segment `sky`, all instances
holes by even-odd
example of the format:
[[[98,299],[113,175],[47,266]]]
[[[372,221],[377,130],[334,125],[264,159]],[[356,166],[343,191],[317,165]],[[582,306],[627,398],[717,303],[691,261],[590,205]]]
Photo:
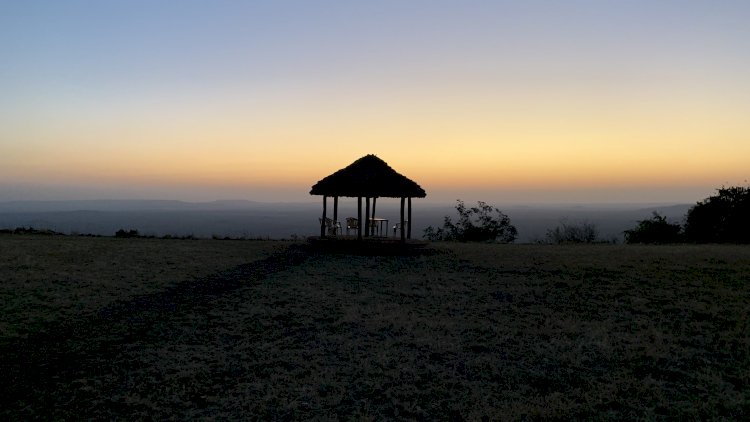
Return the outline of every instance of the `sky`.
[[[137,1],[0,1],[0,201],[40,199],[176,199],[196,201],[235,199],[300,202],[321,200],[308,194],[313,183],[366,154],[375,154],[426,189],[430,201],[479,200],[501,203],[541,203],[696,202],[723,185],[746,185],[750,169],[750,1],[631,0],[561,1],[386,0],[370,1]]]

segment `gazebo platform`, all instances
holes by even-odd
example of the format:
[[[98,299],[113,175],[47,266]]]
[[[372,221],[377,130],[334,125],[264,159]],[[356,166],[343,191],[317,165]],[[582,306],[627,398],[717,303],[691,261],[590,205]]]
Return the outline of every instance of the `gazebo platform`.
[[[309,245],[314,249],[327,252],[360,255],[405,255],[421,253],[427,249],[429,242],[421,240],[410,240],[402,241],[398,238],[380,237],[365,237],[360,240],[355,236],[327,236],[322,238],[319,236],[312,236],[307,238]]]

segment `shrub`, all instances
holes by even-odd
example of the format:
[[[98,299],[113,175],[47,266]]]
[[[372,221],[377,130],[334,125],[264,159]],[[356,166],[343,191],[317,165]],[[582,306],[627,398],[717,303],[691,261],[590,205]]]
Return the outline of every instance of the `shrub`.
[[[642,220],[638,222],[638,226],[633,229],[624,231],[625,243],[677,243],[683,241],[681,225],[674,223],[667,222],[666,217],[659,215],[655,210],[651,219]]]
[[[66,234],[49,229],[35,229],[32,227],[16,227],[14,230],[6,229],[1,232],[3,233],[18,235],[46,235],[50,236],[54,235],[59,236],[63,236]]]
[[[118,238],[134,238],[139,237],[139,234],[137,230],[132,229],[128,231],[124,230],[125,229],[120,229],[115,233],[115,237]]]
[[[562,244],[563,243],[591,243],[597,240],[598,230],[596,226],[592,223],[584,221],[577,223],[570,223],[566,221],[562,221],[558,226],[547,231],[546,238],[548,243]]]
[[[700,243],[750,243],[750,187],[723,187],[718,190],[717,194],[697,203],[688,211],[685,229],[685,237],[690,241]]]
[[[469,241],[478,242],[491,242],[512,243],[517,237],[517,228],[510,223],[510,218],[498,209],[481,201],[477,202],[477,207],[466,207],[463,201],[457,200],[456,208],[458,215],[458,221],[454,224],[450,216],[445,216],[442,229],[430,226],[424,230],[424,238],[435,241],[440,240],[465,242]]]

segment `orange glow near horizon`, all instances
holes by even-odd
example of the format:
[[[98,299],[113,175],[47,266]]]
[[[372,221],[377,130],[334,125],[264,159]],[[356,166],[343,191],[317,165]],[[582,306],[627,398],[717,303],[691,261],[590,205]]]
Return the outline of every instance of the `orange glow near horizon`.
[[[675,127],[670,134],[667,128],[642,125],[623,132],[605,133],[605,129],[583,121],[545,125],[544,119],[522,129],[504,129],[493,123],[467,123],[463,132],[458,121],[449,129],[444,122],[431,127],[428,121],[417,127],[415,122],[386,127],[373,122],[335,134],[322,127],[324,122],[302,129],[304,121],[291,130],[267,128],[254,132],[239,123],[233,132],[231,122],[224,122],[223,130],[205,122],[179,127],[144,127],[122,131],[115,126],[102,128],[54,127],[47,133],[37,128],[39,142],[48,142],[45,154],[36,154],[34,141],[21,145],[4,165],[4,176],[41,181],[51,177],[59,180],[82,181],[92,178],[118,180],[122,182],[149,182],[209,185],[215,184],[283,186],[312,183],[367,153],[376,153],[397,170],[423,184],[452,187],[581,187],[614,184],[646,185],[650,184],[706,182],[724,178],[744,179],[750,151],[750,142],[744,142],[747,127],[721,128],[704,115],[703,126],[691,122],[686,128]],[[264,140],[260,143],[244,139],[257,137]],[[610,127],[624,126],[622,122],[611,122]],[[75,137],[61,134],[78,133]],[[109,139],[105,144],[97,139]]]
[[[700,142],[686,143],[680,148],[676,142],[619,143],[608,140],[600,143],[525,139],[515,144],[477,140],[460,141],[451,139],[434,141],[434,148],[408,146],[401,148],[384,142],[382,149],[375,144],[354,145],[350,151],[317,150],[313,145],[288,151],[272,144],[259,148],[214,139],[214,145],[198,145],[193,141],[174,142],[171,149],[163,141],[156,147],[145,147],[141,149],[91,145],[70,151],[70,142],[60,143],[61,147],[42,156],[12,162],[4,168],[6,178],[43,181],[48,180],[82,182],[93,180],[140,184],[146,183],[189,185],[208,187],[215,185],[285,187],[298,185],[307,186],[368,153],[374,153],[384,159],[395,169],[425,186],[436,188],[579,188],[624,185],[632,186],[701,184],[713,183],[717,180],[745,180],[750,147],[737,143],[717,151],[717,144],[701,146]]]

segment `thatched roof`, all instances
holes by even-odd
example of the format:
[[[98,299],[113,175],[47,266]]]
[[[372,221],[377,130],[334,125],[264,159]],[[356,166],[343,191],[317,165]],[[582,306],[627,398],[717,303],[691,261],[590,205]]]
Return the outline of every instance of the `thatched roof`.
[[[422,198],[426,196],[426,192],[415,182],[393,170],[387,163],[374,155],[369,154],[359,159],[350,165],[326,177],[315,184],[310,191],[311,195],[343,196],[348,197],[391,197],[395,198],[406,197],[413,197]]]

